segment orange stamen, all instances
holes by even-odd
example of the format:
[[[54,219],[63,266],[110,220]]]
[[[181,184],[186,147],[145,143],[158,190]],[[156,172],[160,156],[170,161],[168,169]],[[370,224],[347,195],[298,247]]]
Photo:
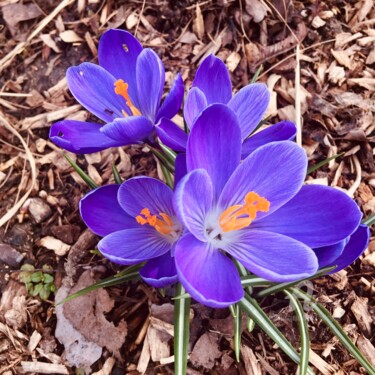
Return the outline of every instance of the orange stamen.
[[[163,212],[159,213],[160,218],[155,215],[151,215],[150,211],[147,207],[141,210],[140,215],[136,216],[136,220],[139,224],[143,225],[148,224],[156,229],[160,233],[164,235],[168,235],[174,231],[174,225],[173,221],[170,216]]]
[[[244,201],[245,201],[244,205],[234,205],[223,211],[219,219],[219,224],[223,232],[227,232],[244,228],[251,224],[251,223],[256,217],[258,212],[269,212],[270,203],[267,199],[260,196],[254,192],[249,192],[245,197]]]
[[[126,101],[127,106],[129,107],[131,111],[133,116],[140,116],[141,112],[135,106],[132,102],[128,92],[128,83],[125,83],[121,78],[114,83],[115,88],[114,90],[117,95],[121,95]],[[127,113],[124,111],[122,111],[125,117],[127,117]]]

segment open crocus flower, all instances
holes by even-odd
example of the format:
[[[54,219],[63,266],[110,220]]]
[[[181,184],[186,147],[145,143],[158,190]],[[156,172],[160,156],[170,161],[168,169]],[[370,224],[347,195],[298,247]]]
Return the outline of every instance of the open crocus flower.
[[[260,147],[241,162],[241,132],[237,116],[225,105],[215,103],[202,112],[191,131],[187,146],[187,173],[177,185],[174,198],[174,206],[180,220],[188,232],[177,243],[175,249],[175,260],[179,280],[190,295],[202,304],[214,307],[224,307],[239,301],[244,295],[238,272],[230,258],[234,258],[255,274],[268,280],[278,282],[297,280],[313,275],[318,270],[318,260],[312,248],[326,246],[342,241],[353,233],[359,225],[361,214],[355,202],[342,192],[326,186],[303,186],[307,165],[307,158],[303,149],[291,141],[273,142]]]
[[[50,139],[59,146],[69,151],[80,154],[96,152],[107,148],[126,145],[146,141],[153,142],[154,125],[163,117],[172,118],[180,109],[184,91],[182,77],[178,75],[169,94],[160,106],[165,80],[165,74],[163,64],[155,52],[150,49],[143,49],[140,43],[128,32],[121,30],[110,30],[105,32],[100,40],[98,53],[99,65],[84,63],[78,66],[69,68],[67,72],[67,83],[72,94],[85,108],[107,124],[103,125],[96,123],[66,120],[53,124],[50,133]]]
[[[368,245],[370,237],[370,230],[367,225],[361,224],[351,236],[336,244],[313,249],[318,258],[319,268],[334,266],[337,266],[331,273],[337,272],[345,268],[354,262],[358,258],[361,256],[366,249]]]
[[[256,128],[263,118],[269,104],[270,95],[266,85],[261,83],[256,83],[250,84],[243,88],[232,97],[232,87],[229,73],[225,64],[218,58],[213,55],[209,55],[202,63],[197,70],[192,86],[188,93],[184,107],[184,119],[191,130],[197,117],[202,111],[210,105],[216,103],[220,103],[225,104],[234,111],[237,116],[241,132],[242,148],[242,158],[244,158],[260,146],[274,141],[289,140],[294,139],[296,132],[296,128],[295,124],[289,121],[282,121],[259,132],[250,137],[249,136]],[[188,137],[182,130],[170,120],[165,118],[160,123],[156,130],[161,141],[176,151],[185,151]]]
[[[80,202],[80,211],[83,219],[88,228],[98,235],[104,237],[98,244],[98,248],[104,256],[115,263],[126,265],[136,264],[147,261],[140,272],[141,277],[152,286],[161,287],[177,282],[177,277],[173,254],[173,250],[176,242],[180,236],[182,230],[182,226],[175,215],[172,202],[173,191],[166,185],[160,181],[149,177],[136,177],[126,181],[121,185],[111,185],[100,187],[87,194]]]

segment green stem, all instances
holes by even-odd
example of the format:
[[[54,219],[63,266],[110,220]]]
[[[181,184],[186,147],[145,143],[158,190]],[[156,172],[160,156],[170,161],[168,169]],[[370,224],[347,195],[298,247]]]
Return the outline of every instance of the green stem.
[[[298,320],[298,324],[301,342],[300,366],[299,367],[299,375],[306,375],[307,373],[309,358],[310,342],[307,321],[305,317],[303,308],[301,304],[297,298],[288,290],[284,290],[284,292],[290,300],[292,306]]]
[[[186,375],[187,367],[188,347],[190,330],[189,329],[190,302],[190,298],[178,298],[175,300],[174,313],[174,355],[175,359],[174,368],[174,373],[177,375]],[[185,290],[179,282],[177,285],[176,297],[185,294]]]

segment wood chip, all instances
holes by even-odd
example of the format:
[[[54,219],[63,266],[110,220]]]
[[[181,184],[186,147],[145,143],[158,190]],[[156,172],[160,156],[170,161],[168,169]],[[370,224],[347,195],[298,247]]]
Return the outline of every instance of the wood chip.
[[[371,330],[371,326],[373,322],[373,319],[370,314],[368,310],[368,298],[358,297],[357,297],[353,303],[351,307],[351,310],[355,316],[359,326],[361,330],[366,336],[370,337],[372,333]]]
[[[77,33],[72,30],[67,30],[59,34],[60,38],[66,43],[73,43],[82,42],[83,40]]]
[[[67,253],[70,249],[70,245],[66,244],[60,240],[57,239],[51,236],[46,236],[37,241],[37,244],[55,252],[55,254],[59,256],[63,256],[67,254]]]
[[[21,361],[22,370],[26,373],[52,374],[64,374],[69,375],[69,373],[67,369],[64,365],[58,364],[53,364],[42,362],[31,362]]]

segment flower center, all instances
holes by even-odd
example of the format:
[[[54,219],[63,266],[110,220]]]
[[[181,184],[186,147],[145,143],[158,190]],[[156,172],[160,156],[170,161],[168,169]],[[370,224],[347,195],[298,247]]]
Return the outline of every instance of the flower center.
[[[220,227],[223,232],[229,232],[234,230],[238,230],[247,227],[256,217],[258,212],[269,212],[270,202],[265,198],[260,196],[254,192],[248,192],[245,197],[245,203],[242,205],[234,205],[223,211],[219,219],[219,223]]]
[[[128,83],[125,83],[121,78],[114,83],[115,88],[114,90],[117,95],[121,95],[125,100],[127,105],[131,111],[133,116],[139,116],[142,114],[139,110],[132,102],[128,92]],[[126,118],[129,115],[123,110],[123,114]]]
[[[142,225],[148,224],[156,229],[160,234],[167,235],[173,235],[178,228],[177,227],[170,216],[162,212],[157,215],[151,215],[150,211],[147,207],[141,210],[140,215],[136,216],[136,222]]]

